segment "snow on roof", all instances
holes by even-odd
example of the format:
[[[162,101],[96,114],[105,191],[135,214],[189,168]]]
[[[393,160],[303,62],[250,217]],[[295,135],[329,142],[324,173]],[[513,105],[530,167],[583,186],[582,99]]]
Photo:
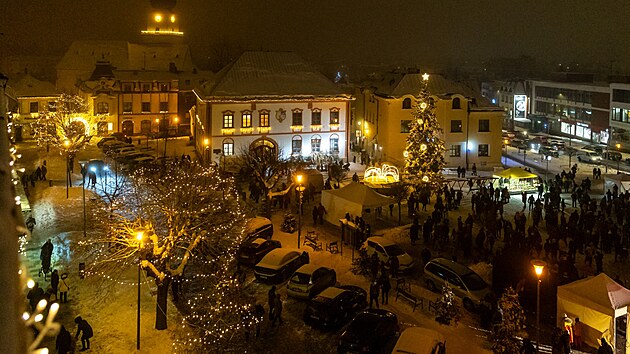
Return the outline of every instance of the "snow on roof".
[[[444,341],[444,337],[435,330],[419,327],[409,327],[402,332],[391,354],[398,353],[428,353],[426,354],[432,353],[437,344]]]
[[[300,96],[305,97],[332,97],[350,99],[348,95],[344,94],[342,90],[298,55],[290,52],[263,52],[249,51],[243,53],[237,60],[219,72],[215,81],[204,85],[199,90],[202,96],[208,99],[235,98],[244,98],[248,99],[255,98]]]
[[[590,306],[604,313],[609,313],[611,309],[618,309],[630,305],[630,291],[616,282],[604,273],[600,273],[599,275],[581,279],[565,285],[558,287],[558,298],[563,298],[570,299],[585,306]]]
[[[316,270],[320,268],[322,268],[322,266],[314,264],[312,264],[308,263],[310,264],[305,264],[296,270],[296,273],[300,273],[305,274],[312,275],[312,273]]]
[[[335,287],[328,287],[316,296],[329,299],[333,299],[335,298],[342,293],[346,291],[347,290]]]
[[[245,234],[247,234],[257,230],[262,227],[267,225],[271,225],[272,223],[268,218],[257,216],[258,217],[254,217],[247,220],[245,226]]]
[[[57,96],[59,95],[54,84],[50,82],[44,81],[39,80],[30,75],[26,74],[18,81],[14,84],[12,86],[15,92],[16,97],[44,97]]]
[[[327,190],[322,191],[322,193],[331,194],[337,197],[360,205],[364,208],[369,208],[389,205],[395,203],[394,199],[382,195],[376,192],[364,184],[353,182],[339,189]]]
[[[287,261],[294,258],[299,256],[300,254],[298,250],[285,248],[276,248],[271,251],[266,255],[263,258],[256,266],[275,270],[280,268]]]

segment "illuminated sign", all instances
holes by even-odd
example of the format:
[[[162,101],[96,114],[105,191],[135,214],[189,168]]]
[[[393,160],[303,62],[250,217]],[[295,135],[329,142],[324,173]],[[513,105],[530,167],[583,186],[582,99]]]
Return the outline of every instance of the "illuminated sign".
[[[527,96],[525,95],[514,95],[514,118],[526,118],[527,116]]]
[[[387,164],[383,164],[381,168],[375,167],[370,167],[365,170],[364,177],[364,181],[371,183],[378,184],[385,184],[397,182],[399,181],[399,172],[397,168],[393,166]]]

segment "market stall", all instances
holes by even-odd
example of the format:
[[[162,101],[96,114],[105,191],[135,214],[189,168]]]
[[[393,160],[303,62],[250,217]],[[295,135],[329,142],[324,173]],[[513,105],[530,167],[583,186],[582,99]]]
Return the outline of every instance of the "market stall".
[[[493,175],[496,178],[493,183],[493,187],[501,189],[507,187],[509,192],[536,191],[539,184],[539,177],[535,174],[518,167],[504,169],[504,170]]]
[[[344,218],[347,212],[354,216],[363,216],[365,210],[380,207],[384,207],[397,202],[392,198],[386,197],[376,192],[364,184],[353,182],[340,189],[326,190],[322,191],[321,202],[327,212],[324,216],[325,220],[333,224],[337,224],[340,219]]]

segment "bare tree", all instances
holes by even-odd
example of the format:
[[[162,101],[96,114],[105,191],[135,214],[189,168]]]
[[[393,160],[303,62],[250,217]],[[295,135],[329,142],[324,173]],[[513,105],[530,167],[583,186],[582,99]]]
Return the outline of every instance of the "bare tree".
[[[110,273],[139,264],[154,279],[157,287],[156,330],[166,329],[167,292],[173,278],[180,277],[192,259],[207,262],[215,262],[222,257],[233,258],[234,250],[241,243],[243,224],[243,216],[232,181],[222,179],[214,168],[183,162],[177,162],[164,165],[142,167],[131,174],[122,188],[125,192],[98,199],[94,215],[101,231],[90,238],[81,242],[87,263],[93,271]],[[224,274],[217,274],[215,279],[222,279]],[[221,259],[221,264],[225,264],[227,260]]]
[[[330,178],[334,181],[335,181],[337,186],[340,186],[341,182],[347,177],[349,171],[344,169],[343,166],[338,163],[335,162],[328,165],[328,174]]]

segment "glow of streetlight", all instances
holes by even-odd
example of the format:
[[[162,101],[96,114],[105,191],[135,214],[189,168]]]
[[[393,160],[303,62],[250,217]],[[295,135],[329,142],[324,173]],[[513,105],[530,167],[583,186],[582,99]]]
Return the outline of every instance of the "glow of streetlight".
[[[159,118],[156,118],[155,121],[157,123],[159,123],[160,119],[159,121]]]
[[[300,184],[301,184],[303,179],[303,175],[302,174],[298,174],[296,177],[296,179],[299,185]]]
[[[204,139],[204,144],[206,147],[209,146],[209,139],[205,138],[207,139]]]
[[[144,237],[144,231],[143,229],[139,229],[135,231],[136,235],[136,239],[139,241],[142,241]]]
[[[539,260],[532,260],[531,263],[533,265],[535,273],[540,280],[541,277],[543,272],[546,265],[546,262]]]
[[[67,140],[64,140],[63,144],[66,148],[70,146],[70,141],[66,139]]]
[[[615,145],[617,147],[615,148],[619,150],[621,147],[621,145],[622,144],[618,143]]]

